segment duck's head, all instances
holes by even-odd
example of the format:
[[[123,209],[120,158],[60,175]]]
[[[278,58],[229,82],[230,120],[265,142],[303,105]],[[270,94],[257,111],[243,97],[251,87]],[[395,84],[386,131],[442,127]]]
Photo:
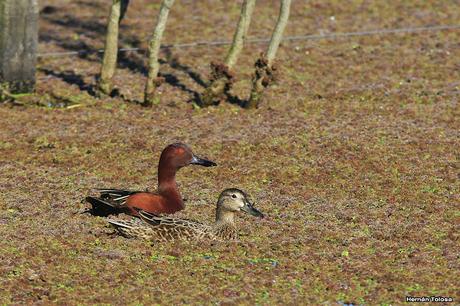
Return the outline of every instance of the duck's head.
[[[186,144],[180,143],[175,143],[167,146],[162,152],[160,158],[160,165],[167,165],[178,169],[182,167],[187,166],[191,164],[199,165],[207,167],[216,166],[216,163],[199,157],[195,155],[192,151]]]
[[[234,188],[224,190],[220,195],[217,205],[217,210],[218,210],[236,213],[242,211],[250,214],[257,217],[263,218],[265,216],[260,211],[255,208],[248,198],[247,194],[241,190]]]

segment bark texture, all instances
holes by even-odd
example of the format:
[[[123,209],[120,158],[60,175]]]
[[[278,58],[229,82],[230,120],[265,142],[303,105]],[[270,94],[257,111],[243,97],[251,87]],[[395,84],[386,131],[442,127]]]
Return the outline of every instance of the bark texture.
[[[34,91],[36,64],[36,55],[38,43],[38,4],[37,0],[0,0],[0,90],[4,93],[0,93],[0,100],[6,99],[9,93],[23,93]]]
[[[121,14],[122,0],[113,0],[111,7],[110,12],[107,28],[107,33],[103,58],[100,75],[100,78],[97,85],[97,89],[99,93],[106,94],[110,94],[113,88],[112,79],[114,75],[116,68],[118,48],[119,25],[120,19]]]
[[[234,78],[232,71],[233,66],[235,65],[244,45],[246,38],[255,4],[256,0],[245,0],[242,5],[239,21],[233,39],[231,46],[226,57],[224,64],[211,63],[211,78],[209,86],[206,89],[201,98],[203,106],[208,106],[219,102],[223,95],[227,93],[231,88]]]
[[[275,67],[273,65],[274,60],[281,41],[284,30],[288,22],[291,2],[291,0],[281,0],[280,13],[267,50],[266,54],[261,56],[255,63],[255,73],[253,79],[253,84],[249,100],[244,107],[248,108],[257,108],[264,91],[272,82],[274,78]]]
[[[174,3],[174,0],[163,0],[161,6],[159,14],[158,19],[154,32],[150,41],[148,50],[149,54],[149,66],[148,77],[145,88],[144,97],[144,106],[150,106],[155,103],[158,98],[156,96],[156,91],[157,87],[161,85],[164,80],[158,77],[159,70],[160,66],[158,59],[159,59],[159,49],[160,51],[162,37],[165,29],[169,12]]]

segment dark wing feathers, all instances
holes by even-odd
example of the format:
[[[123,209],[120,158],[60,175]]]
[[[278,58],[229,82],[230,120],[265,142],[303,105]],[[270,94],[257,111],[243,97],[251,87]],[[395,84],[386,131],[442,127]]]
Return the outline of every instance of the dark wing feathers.
[[[119,206],[114,203],[103,199],[104,198],[99,198],[91,196],[87,196],[89,197],[86,197],[86,201],[90,203],[93,207],[94,209],[94,206],[107,206],[115,208]]]
[[[85,201],[89,202],[92,206],[91,214],[99,216],[107,216],[113,214],[117,214],[123,212],[124,205],[127,199],[130,195],[140,192],[138,191],[134,191],[115,189],[95,189],[100,193],[99,197],[88,196]]]
[[[94,189],[97,190],[99,192],[101,197],[109,197],[111,198],[124,197],[140,192],[140,191],[121,190],[119,189]]]

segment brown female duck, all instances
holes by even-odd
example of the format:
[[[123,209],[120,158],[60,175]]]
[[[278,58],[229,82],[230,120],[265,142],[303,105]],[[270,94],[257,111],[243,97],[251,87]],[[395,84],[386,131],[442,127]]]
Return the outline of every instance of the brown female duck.
[[[223,191],[220,195],[217,204],[215,224],[210,225],[191,220],[164,216],[158,216],[142,211],[138,212],[142,220],[134,219],[128,221],[122,220],[109,220],[109,223],[115,227],[123,236],[130,238],[140,238],[150,240],[157,242],[161,241],[182,240],[198,240],[207,239],[220,240],[237,239],[237,230],[234,219],[235,214],[241,211],[263,218],[263,214],[252,205],[245,192],[235,188],[231,188]]]

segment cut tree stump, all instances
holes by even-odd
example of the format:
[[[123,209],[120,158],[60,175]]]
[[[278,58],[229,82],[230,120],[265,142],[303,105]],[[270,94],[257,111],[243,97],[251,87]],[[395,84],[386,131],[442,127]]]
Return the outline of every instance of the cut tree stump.
[[[39,13],[38,0],[0,0],[0,91],[5,91],[11,93],[25,93],[34,91],[35,82],[36,58],[38,40],[38,19]]]

